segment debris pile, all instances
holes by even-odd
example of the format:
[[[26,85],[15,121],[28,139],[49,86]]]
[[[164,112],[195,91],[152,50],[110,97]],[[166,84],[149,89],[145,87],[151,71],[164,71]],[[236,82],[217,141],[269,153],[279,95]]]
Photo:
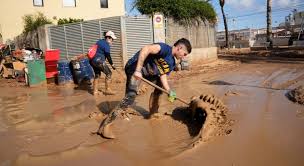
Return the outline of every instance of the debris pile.
[[[42,50],[38,48],[25,47],[24,49],[20,50],[15,50],[13,45],[8,45],[2,44],[0,47],[0,77],[1,77],[9,79],[10,78],[15,79],[19,82],[26,82],[25,75],[26,62],[29,60],[41,59],[42,54]]]

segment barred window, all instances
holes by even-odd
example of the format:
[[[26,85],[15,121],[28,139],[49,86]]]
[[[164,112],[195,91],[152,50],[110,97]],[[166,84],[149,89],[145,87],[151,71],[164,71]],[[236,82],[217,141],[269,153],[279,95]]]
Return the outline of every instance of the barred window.
[[[43,0],[33,0],[33,4],[34,6],[43,7]]]
[[[63,0],[63,7],[76,7],[76,0]]]
[[[108,0],[100,0],[100,4],[101,8],[108,8]]]

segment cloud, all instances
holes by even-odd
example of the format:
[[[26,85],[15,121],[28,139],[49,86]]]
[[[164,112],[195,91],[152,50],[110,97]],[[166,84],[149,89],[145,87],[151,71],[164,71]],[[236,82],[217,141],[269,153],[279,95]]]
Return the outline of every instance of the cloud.
[[[229,5],[235,8],[251,8],[253,4],[253,1],[255,0],[228,0],[226,1],[227,5]]]
[[[274,6],[284,7],[288,7],[297,6],[295,5],[299,4],[299,0],[275,0],[272,2]]]

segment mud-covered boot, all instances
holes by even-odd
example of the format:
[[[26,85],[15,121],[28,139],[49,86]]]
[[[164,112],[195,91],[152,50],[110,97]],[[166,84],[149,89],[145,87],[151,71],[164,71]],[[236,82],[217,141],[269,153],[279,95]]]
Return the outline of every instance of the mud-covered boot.
[[[110,112],[110,113],[104,120],[101,125],[98,131],[98,133],[102,135],[104,138],[113,139],[115,138],[115,136],[112,131],[111,127],[113,123],[117,116],[118,110],[114,109]]]
[[[111,82],[111,79],[106,78],[105,81],[105,92],[103,92],[107,95],[115,95],[115,92],[111,90],[109,86]]]
[[[150,113],[149,118],[152,118],[153,116],[157,116],[155,117],[159,116],[158,110],[159,108],[159,99],[160,95],[155,94],[155,92],[152,92],[150,96],[149,103],[149,109]]]
[[[93,86],[88,86],[90,87],[89,90],[92,94],[93,95],[98,95],[99,94],[98,89],[98,83],[99,83],[98,79],[94,79],[93,84]]]

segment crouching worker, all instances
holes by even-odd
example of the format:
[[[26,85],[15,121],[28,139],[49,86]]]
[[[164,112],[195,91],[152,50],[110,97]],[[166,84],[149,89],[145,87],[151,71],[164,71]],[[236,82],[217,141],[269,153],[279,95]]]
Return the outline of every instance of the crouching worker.
[[[191,52],[192,48],[190,43],[187,39],[183,38],[175,42],[174,46],[172,47],[164,43],[157,43],[145,46],[139,51],[129,60],[125,66],[125,71],[127,79],[126,85],[125,96],[121,101],[119,105],[111,111],[107,118],[103,121],[99,129],[98,133],[107,138],[114,138],[114,136],[110,129],[110,126],[120,111],[126,111],[128,107],[134,103],[137,94],[137,90],[141,81],[142,76],[143,77],[160,86],[169,92],[169,100],[173,102],[175,100],[176,94],[169,86],[167,77],[170,73],[175,67],[177,62],[185,57]],[[159,103],[159,98],[163,91],[156,89],[152,93],[150,97],[149,106],[150,116],[158,111]]]
[[[95,74],[95,78],[93,84],[93,88],[91,85],[90,90],[93,95],[99,94],[98,93],[98,80],[100,77],[102,72],[106,75],[105,82],[105,89],[104,93],[110,95],[116,94],[109,87],[111,80],[112,73],[110,69],[106,63],[106,58],[114,71],[116,69],[113,63],[110,53],[110,47],[112,44],[114,39],[118,39],[112,31],[109,31],[105,33],[105,39],[101,39],[97,41],[96,46],[97,44],[97,50],[95,55],[91,61],[91,64],[94,70]]]

